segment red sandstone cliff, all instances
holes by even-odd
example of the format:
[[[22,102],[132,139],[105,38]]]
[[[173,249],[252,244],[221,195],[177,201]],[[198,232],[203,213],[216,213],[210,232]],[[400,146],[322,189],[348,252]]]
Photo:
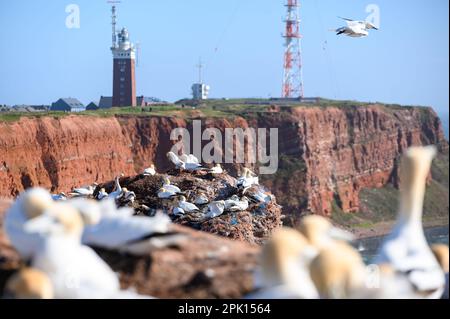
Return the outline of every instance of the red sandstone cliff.
[[[432,109],[418,108],[390,108],[378,105],[357,107],[311,107],[283,108],[281,112],[244,113],[232,118],[202,118],[202,126],[223,129],[227,127],[254,127],[279,128],[280,169],[277,174],[262,177],[263,182],[275,194],[279,203],[285,207],[284,214],[308,211],[326,215],[331,213],[331,203],[335,199],[346,212],[359,210],[358,192],[364,187],[379,187],[389,182],[397,183],[397,161],[403,150],[410,145],[436,144],[443,150],[448,148],[439,119]],[[13,196],[25,188],[35,185],[41,185],[55,191],[66,191],[75,186],[109,180],[120,172],[131,175],[137,173],[154,161],[160,171],[170,167],[165,155],[172,145],[169,136],[172,128],[185,127],[192,131],[192,121],[180,118],[133,116],[119,116],[107,118],[80,116],[76,115],[59,118],[25,118],[13,123],[0,123],[0,195]],[[238,167],[229,167],[234,173]]]

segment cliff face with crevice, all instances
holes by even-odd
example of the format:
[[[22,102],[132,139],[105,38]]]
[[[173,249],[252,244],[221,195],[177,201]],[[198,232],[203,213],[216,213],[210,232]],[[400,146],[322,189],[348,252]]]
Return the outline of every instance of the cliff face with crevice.
[[[364,188],[380,187],[389,182],[397,184],[397,168],[400,155],[408,146],[415,145],[437,144],[441,151],[448,149],[440,121],[432,109],[418,108],[390,108],[379,105],[355,107],[306,107],[284,108],[279,112],[249,112],[228,118],[211,118],[199,117],[202,121],[202,128],[214,127],[223,132],[225,128],[279,128],[279,171],[275,174],[261,177],[262,181],[276,196],[279,203],[284,206],[284,213],[296,215],[306,211],[327,215],[331,214],[333,200],[346,212],[358,211],[359,205],[359,191]],[[181,118],[132,116],[120,116],[105,118],[73,115],[59,118],[46,117],[33,119],[25,118],[13,123],[0,123],[0,196],[14,196],[27,187],[39,185],[49,188],[54,192],[69,190],[76,186],[109,180],[121,172],[127,175],[139,173],[152,162],[162,171],[170,167],[165,155],[173,145],[170,136],[172,129],[182,126],[193,132],[193,121]],[[238,171],[240,165],[227,165],[227,169],[234,173]],[[242,146],[235,141],[236,147]]]

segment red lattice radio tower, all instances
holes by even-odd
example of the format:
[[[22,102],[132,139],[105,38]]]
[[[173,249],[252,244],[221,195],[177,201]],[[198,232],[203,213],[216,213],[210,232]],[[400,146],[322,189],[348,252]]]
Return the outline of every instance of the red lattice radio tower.
[[[286,25],[285,32],[283,36],[285,39],[284,68],[282,95],[283,98],[303,98],[303,90],[302,67],[301,44],[300,24],[299,9],[300,5],[299,0],[287,0],[287,16],[285,20]]]

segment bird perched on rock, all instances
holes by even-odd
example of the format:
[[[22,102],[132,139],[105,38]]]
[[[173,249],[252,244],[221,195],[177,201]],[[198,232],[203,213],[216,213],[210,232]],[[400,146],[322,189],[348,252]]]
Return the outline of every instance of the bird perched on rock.
[[[122,189],[122,193],[116,198],[116,202],[117,202],[122,206],[128,205],[133,203],[136,197],[136,196],[135,192],[131,191],[130,192],[127,188],[123,187]]]
[[[187,154],[183,153],[180,157],[179,156],[180,160],[186,163],[193,164],[199,164],[199,160],[198,159],[195,155],[191,154]]]
[[[43,272],[39,270],[31,268],[25,268],[20,270],[9,278],[5,286],[3,298],[10,299],[53,299],[54,295],[53,286],[48,276]]]
[[[182,209],[185,213],[189,213],[196,212],[200,211],[200,210],[196,205],[189,202],[188,203],[185,196],[180,196],[177,202],[178,207]]]
[[[374,261],[378,264],[386,264],[391,266],[396,273],[404,278],[410,285],[412,293],[418,298],[440,298],[443,293],[445,284],[445,275],[427,243],[422,226],[422,213],[427,177],[429,173],[432,161],[436,153],[436,148],[432,146],[426,147],[413,147],[407,150],[403,158],[401,168],[401,193],[400,204],[397,221],[393,230],[386,238],[379,251],[378,257]]]
[[[86,187],[74,188],[70,194],[71,196],[76,197],[85,197],[92,196],[94,192],[95,188],[98,184],[96,183],[93,184]]]
[[[209,203],[209,199],[208,198],[204,193],[201,193],[195,198],[194,203],[194,204],[199,205],[205,205]]]
[[[168,152],[167,155],[168,159],[174,164],[176,168],[183,170],[190,171],[194,171],[202,169],[205,169],[198,163],[198,159],[196,159],[194,155],[188,156],[184,156],[183,158],[187,161],[184,161],[174,153],[172,152]]]
[[[145,176],[152,176],[156,175],[156,171],[155,166],[156,165],[152,164],[148,168],[144,169],[143,174]]]
[[[67,195],[63,192],[58,193],[60,194],[53,194],[51,195],[53,200],[56,201],[63,201],[67,200]]]
[[[163,187],[164,188],[160,188],[157,194],[158,198],[163,199],[171,199],[177,196],[177,193],[176,193],[172,191],[167,190]]]
[[[260,267],[262,268],[255,273],[255,287],[256,291],[245,298],[249,299],[314,299],[319,297],[318,293],[310,277],[309,270],[309,264],[315,257],[317,253],[308,243],[302,234],[295,230],[290,228],[283,228],[274,232],[272,238],[266,243],[262,249],[260,260]]]
[[[254,185],[259,185],[259,179],[255,173],[254,173],[249,169],[245,167],[244,167],[241,175],[237,180],[236,186],[239,188],[243,188],[245,190],[244,191],[248,188]]]
[[[225,209],[225,203],[222,199],[221,201],[214,201],[208,204],[207,209],[205,216],[205,219],[209,219],[217,217],[223,214]]]
[[[97,199],[100,200],[102,200],[108,198],[109,195],[108,194],[105,189],[106,188],[101,188],[97,195]]]
[[[237,195],[233,195],[231,198],[224,201],[225,205],[225,211],[235,212],[248,210],[247,209],[249,205],[248,198],[244,196],[241,200]]]
[[[209,169],[208,170],[209,173],[213,175],[219,175],[224,173],[222,172],[224,172],[222,167],[220,163],[217,163],[213,168]]]
[[[254,202],[267,204],[271,202],[273,198],[270,194],[267,194],[262,191],[261,191],[260,187],[256,186],[252,186],[244,190],[243,194],[247,196],[248,198]]]
[[[180,188],[176,186],[171,184],[170,179],[166,176],[164,176],[163,179],[163,186],[162,186],[165,190],[170,191],[176,193],[181,193],[181,189]]]
[[[117,199],[122,193],[122,188],[120,184],[120,177],[122,177],[125,175],[122,173],[118,176],[116,176],[115,181],[115,186],[114,191],[109,194],[108,197],[113,199]]]

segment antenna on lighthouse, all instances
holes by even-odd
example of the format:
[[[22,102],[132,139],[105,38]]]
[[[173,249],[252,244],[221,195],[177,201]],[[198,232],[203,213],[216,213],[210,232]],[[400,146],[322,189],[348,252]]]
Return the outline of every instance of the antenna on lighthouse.
[[[282,98],[298,98],[302,99],[304,96],[303,88],[302,67],[301,45],[300,22],[299,8],[300,6],[299,0],[287,0],[287,4],[284,5],[287,7],[287,15],[285,21],[285,32],[283,36],[285,39],[284,68],[282,92]]]
[[[111,8],[112,14],[111,16],[112,20],[112,47],[110,48],[114,49],[117,48],[117,36],[116,27],[117,19],[116,8],[116,4],[118,4],[122,1],[110,0],[106,2],[112,5],[112,10]]]

